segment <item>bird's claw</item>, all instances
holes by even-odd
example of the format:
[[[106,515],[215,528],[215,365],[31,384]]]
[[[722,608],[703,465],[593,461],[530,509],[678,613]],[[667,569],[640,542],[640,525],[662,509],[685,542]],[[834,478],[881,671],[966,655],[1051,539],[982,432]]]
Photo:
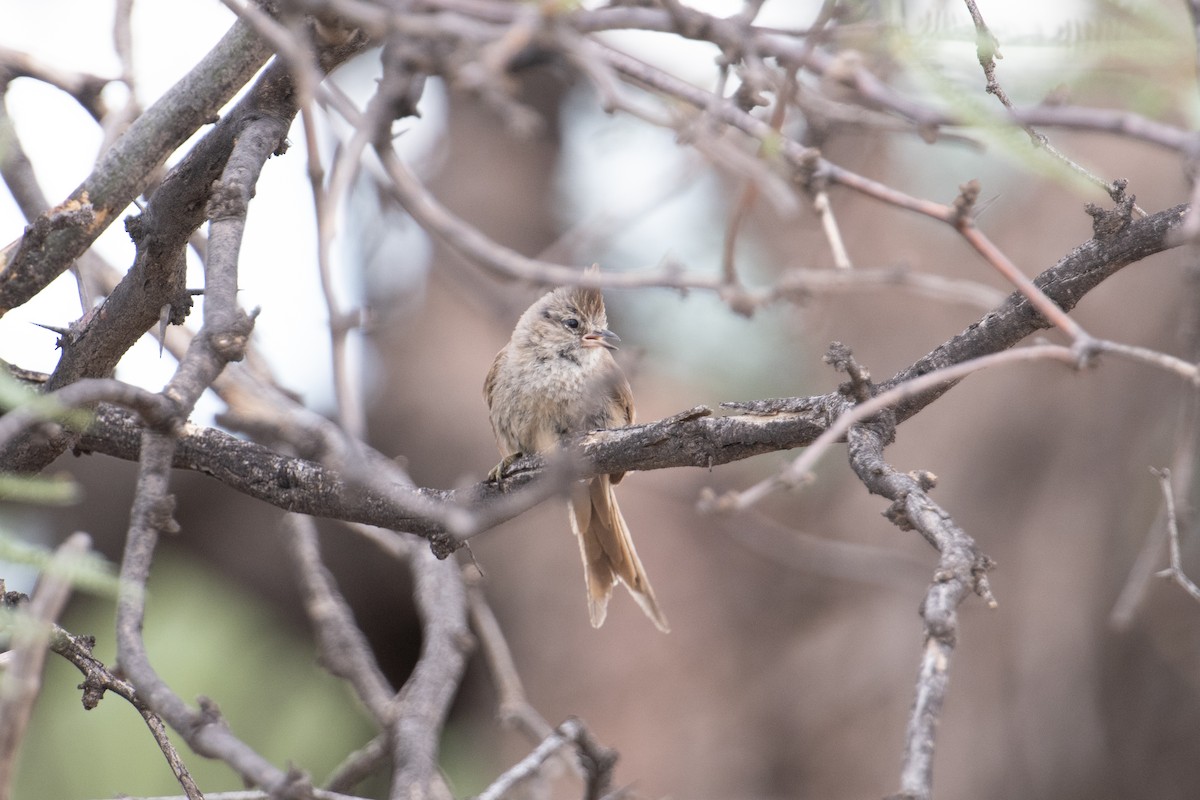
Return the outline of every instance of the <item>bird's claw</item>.
[[[505,457],[503,460],[490,470],[485,481],[490,482],[499,483],[503,478],[505,473],[512,464],[522,456],[522,453],[518,452]]]

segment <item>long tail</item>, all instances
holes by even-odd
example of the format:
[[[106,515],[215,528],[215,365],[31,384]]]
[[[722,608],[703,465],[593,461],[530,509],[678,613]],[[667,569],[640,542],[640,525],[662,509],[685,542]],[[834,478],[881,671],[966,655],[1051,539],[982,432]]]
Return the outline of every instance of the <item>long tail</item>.
[[[619,580],[626,586],[634,599],[660,631],[669,632],[667,620],[660,609],[614,496],[609,476],[603,475],[574,486],[571,493],[570,514],[572,528],[579,541],[586,579],[591,623],[598,629],[604,622],[613,585]]]

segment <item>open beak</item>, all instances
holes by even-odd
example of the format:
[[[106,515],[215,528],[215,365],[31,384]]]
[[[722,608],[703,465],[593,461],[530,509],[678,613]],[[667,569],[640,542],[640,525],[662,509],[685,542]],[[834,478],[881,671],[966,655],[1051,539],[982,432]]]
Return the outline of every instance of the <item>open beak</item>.
[[[618,349],[616,343],[621,340],[616,334],[606,329],[599,329],[586,334],[582,338],[582,346],[587,347],[602,347],[610,350],[614,350]]]

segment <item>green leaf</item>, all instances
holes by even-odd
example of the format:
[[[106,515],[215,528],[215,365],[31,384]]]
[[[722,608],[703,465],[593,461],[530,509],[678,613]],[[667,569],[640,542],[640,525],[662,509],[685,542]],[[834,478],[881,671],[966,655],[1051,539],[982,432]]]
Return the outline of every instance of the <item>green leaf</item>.
[[[73,587],[102,595],[115,596],[119,587],[115,567],[101,556],[93,552],[88,552],[76,557],[55,559],[52,550],[27,543],[6,531],[0,529],[0,561],[35,567],[40,573],[51,574],[67,579]]]
[[[10,473],[0,473],[0,501],[16,502],[41,505],[73,505],[82,499],[82,487],[68,475],[46,476],[29,475]]]

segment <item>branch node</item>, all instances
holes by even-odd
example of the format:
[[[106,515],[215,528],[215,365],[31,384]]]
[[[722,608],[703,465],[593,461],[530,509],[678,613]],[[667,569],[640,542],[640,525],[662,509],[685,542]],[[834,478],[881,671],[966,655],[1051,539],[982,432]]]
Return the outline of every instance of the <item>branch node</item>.
[[[917,484],[922,491],[928,491],[936,488],[938,480],[937,475],[927,470],[920,469],[911,471],[908,474]]]
[[[83,682],[76,687],[84,692],[81,701],[85,710],[94,710],[103,698],[107,688],[103,675],[95,670],[89,670]]]
[[[213,333],[210,340],[214,351],[227,363],[241,361],[244,357],[249,338],[253,328],[254,316],[246,313],[239,309],[235,315],[234,320],[222,330]]]
[[[989,608],[994,609],[998,607],[998,602],[990,589],[990,583],[987,573],[996,567],[996,562],[985,554],[980,554],[971,568],[971,574],[973,582],[973,590],[986,604]]]
[[[1123,232],[1131,224],[1136,197],[1135,195],[1125,193],[1124,188],[1125,181],[1114,181],[1114,186],[1120,183],[1120,199],[1114,198],[1116,204],[1113,209],[1108,210],[1094,204],[1089,203],[1085,205],[1085,211],[1093,220],[1093,239],[1103,242],[1112,240]]]
[[[822,359],[837,371],[848,375],[851,380],[839,386],[838,393],[851,398],[860,403],[868,400],[872,397],[874,390],[869,371],[855,360],[849,347],[840,342],[836,341],[830,344]]]
[[[722,286],[718,293],[720,298],[732,311],[740,316],[747,318],[752,318],[759,304],[754,295],[735,283]]]
[[[207,696],[202,695],[197,697],[197,703],[201,712],[195,722],[197,728],[207,725],[224,725],[222,714],[217,703]]]
[[[246,184],[239,176],[217,180],[212,183],[210,196],[206,208],[206,217],[211,221],[234,218],[245,218],[247,212],[248,202],[253,193],[253,187]]]
[[[981,190],[981,182],[977,179],[972,179],[959,186],[959,194],[952,203],[953,210],[950,221],[956,228],[969,224],[972,218],[973,211]]]
[[[434,556],[440,560],[444,560],[455,552],[464,545],[465,541],[449,533],[445,532],[437,532],[429,534],[428,538],[430,549]]]
[[[883,516],[900,530],[905,531],[915,530],[915,527],[910,519],[906,509],[906,505],[907,495],[903,495],[891,503],[886,510],[882,512]]]
[[[181,527],[173,516],[176,506],[176,499],[174,494],[165,494],[155,502],[148,517],[151,526],[160,533],[172,535],[177,534],[181,531]]]

